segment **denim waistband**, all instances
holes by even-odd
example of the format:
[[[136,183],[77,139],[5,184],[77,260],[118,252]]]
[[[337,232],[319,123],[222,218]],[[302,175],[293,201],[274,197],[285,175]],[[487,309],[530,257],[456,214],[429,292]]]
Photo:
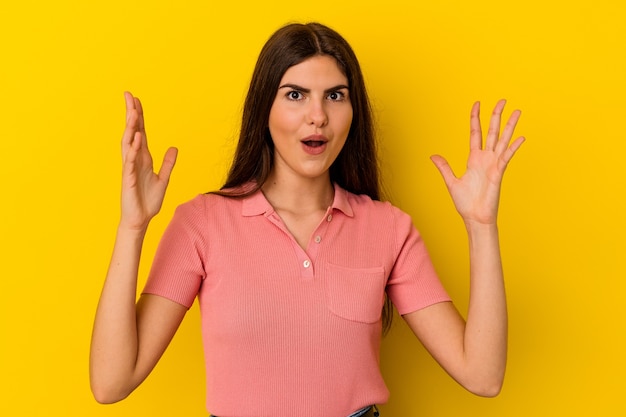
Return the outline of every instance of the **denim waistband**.
[[[376,405],[371,405],[373,406],[368,406],[353,413],[346,417],[359,417],[363,416],[369,412],[370,410],[374,410],[373,411],[372,415],[375,417],[379,417],[379,413],[377,408]],[[212,417],[216,417],[218,416],[212,415],[209,416]]]
[[[379,413],[377,407],[375,405],[369,406],[363,408],[363,409],[359,410],[352,414],[347,417],[358,417],[365,416],[369,411],[373,411],[372,415],[375,417],[379,417]]]

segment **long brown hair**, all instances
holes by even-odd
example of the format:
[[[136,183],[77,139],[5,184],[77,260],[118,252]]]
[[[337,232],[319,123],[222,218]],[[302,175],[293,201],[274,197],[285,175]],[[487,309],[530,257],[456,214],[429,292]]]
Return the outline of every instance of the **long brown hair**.
[[[274,165],[274,147],[268,126],[269,115],[280,81],[287,70],[313,56],[326,55],[334,58],[347,79],[353,111],[353,119],[345,145],[330,168],[330,179],[346,190],[356,194],[364,194],[375,200],[380,200],[379,171],[371,107],[359,63],[355,54],[345,39],[333,29],[318,23],[299,24],[295,23],[282,27],[271,36],[262,49],[256,64],[244,104],[240,136],[231,167],[224,185],[216,194],[232,197],[245,197],[259,190],[267,179]],[[386,297],[383,312],[383,328],[385,332],[390,328],[393,312],[391,301]]]

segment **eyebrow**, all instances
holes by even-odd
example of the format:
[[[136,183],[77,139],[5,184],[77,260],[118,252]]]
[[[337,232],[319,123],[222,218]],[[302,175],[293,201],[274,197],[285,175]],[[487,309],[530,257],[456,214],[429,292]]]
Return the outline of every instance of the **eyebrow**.
[[[309,93],[311,90],[307,88],[293,84],[287,83],[287,84],[280,85],[278,89],[289,88],[306,93]],[[323,91],[326,93],[337,91],[342,89],[346,89],[349,90],[349,86],[342,84],[329,88]]]

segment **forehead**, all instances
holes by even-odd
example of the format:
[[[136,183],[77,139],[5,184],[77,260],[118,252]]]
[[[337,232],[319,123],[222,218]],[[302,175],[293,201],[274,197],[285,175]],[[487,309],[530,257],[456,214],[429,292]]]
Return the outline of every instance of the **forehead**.
[[[318,55],[309,58],[287,69],[281,80],[281,85],[287,83],[292,83],[300,85],[309,84],[326,84],[339,85],[339,84],[348,85],[347,78],[339,66],[335,58],[327,55]]]

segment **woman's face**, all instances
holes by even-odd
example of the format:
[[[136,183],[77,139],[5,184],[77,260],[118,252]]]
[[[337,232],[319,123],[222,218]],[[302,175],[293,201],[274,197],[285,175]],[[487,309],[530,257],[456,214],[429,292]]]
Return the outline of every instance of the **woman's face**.
[[[329,175],[329,169],[343,147],[347,138],[351,125],[353,112],[350,99],[348,82],[346,77],[339,68],[334,58],[323,55],[312,57],[288,69],[282,78],[269,115],[269,130],[275,147],[274,166],[274,175],[288,175],[311,179]]]

